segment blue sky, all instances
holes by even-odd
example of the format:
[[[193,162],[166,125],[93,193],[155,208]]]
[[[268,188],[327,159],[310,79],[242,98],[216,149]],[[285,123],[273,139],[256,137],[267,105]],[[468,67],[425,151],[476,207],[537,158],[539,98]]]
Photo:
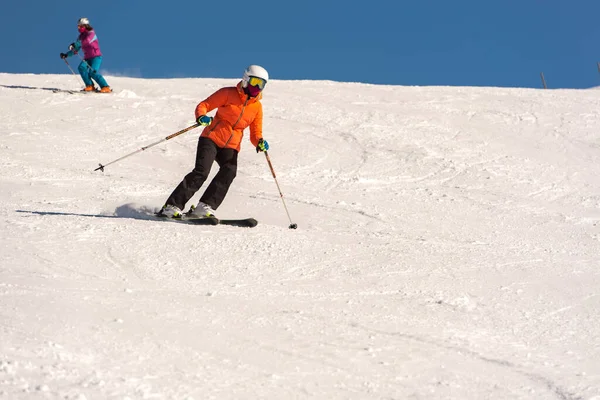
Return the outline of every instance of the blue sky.
[[[256,63],[268,69],[273,79],[291,80],[295,79],[328,80],[400,85],[433,85],[541,87],[540,72],[544,72],[549,88],[585,88],[600,85],[600,74],[596,66],[600,59],[600,1],[596,0],[489,0],[423,0],[417,1],[391,0],[362,2],[322,1],[172,1],[139,0],[98,2],[62,0],[58,2],[21,0],[4,2],[0,9],[0,72],[21,73],[70,73],[58,56],[77,37],[76,22],[81,15],[89,18],[99,37],[104,59],[103,70],[124,75],[152,78],[193,77],[239,77],[246,65]]]

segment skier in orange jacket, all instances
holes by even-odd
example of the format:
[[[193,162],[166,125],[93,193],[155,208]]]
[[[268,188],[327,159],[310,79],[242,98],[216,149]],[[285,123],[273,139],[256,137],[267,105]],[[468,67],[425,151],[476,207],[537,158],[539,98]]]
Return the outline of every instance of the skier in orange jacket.
[[[242,80],[234,87],[227,87],[220,89],[198,104],[195,110],[196,122],[205,127],[199,138],[194,169],[188,173],[167,199],[159,214],[166,217],[181,218],[186,204],[202,186],[208,177],[214,161],[219,165],[219,170],[202,195],[197,207],[192,207],[190,211],[191,215],[201,217],[215,217],[215,211],[224,199],[236,175],[237,161],[244,129],[250,127],[250,140],[258,153],[269,149],[268,142],[262,138],[263,111],[261,102],[262,92],[269,78],[268,73],[262,66],[250,65],[244,72]],[[217,108],[216,116],[212,118],[206,114]]]

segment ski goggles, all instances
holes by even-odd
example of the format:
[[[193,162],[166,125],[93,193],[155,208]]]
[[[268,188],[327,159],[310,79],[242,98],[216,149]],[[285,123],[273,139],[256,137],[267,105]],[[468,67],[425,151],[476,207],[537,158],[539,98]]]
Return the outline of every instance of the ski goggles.
[[[267,82],[266,80],[258,77],[250,76],[248,80],[248,84],[252,86],[258,87],[261,90],[263,90]]]

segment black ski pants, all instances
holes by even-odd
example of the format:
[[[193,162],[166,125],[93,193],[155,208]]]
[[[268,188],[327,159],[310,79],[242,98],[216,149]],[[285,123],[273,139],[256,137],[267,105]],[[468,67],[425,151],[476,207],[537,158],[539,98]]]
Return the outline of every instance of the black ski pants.
[[[216,161],[219,166],[219,170],[212,180],[200,199],[204,203],[209,205],[215,210],[219,207],[226,195],[231,184],[236,176],[237,168],[238,151],[230,148],[220,148],[211,140],[204,137],[200,137],[198,143],[195,165],[194,169],[184,177],[183,181],[179,184],[167,200],[166,203],[177,207],[184,211],[185,205],[201,187],[208,177],[213,163]]]

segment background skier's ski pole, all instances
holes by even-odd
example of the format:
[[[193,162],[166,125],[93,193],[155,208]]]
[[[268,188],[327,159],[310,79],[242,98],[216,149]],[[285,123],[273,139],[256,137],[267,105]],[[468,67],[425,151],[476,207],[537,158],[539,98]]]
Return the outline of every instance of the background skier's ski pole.
[[[74,76],[78,77],[77,76],[76,74],[68,62],[66,58],[64,59],[63,59],[65,63]]]
[[[89,63],[77,52],[76,54],[77,54],[82,61],[86,65],[88,69],[94,73],[98,72],[97,71],[93,69]]]
[[[276,184],[287,215],[290,222],[289,229],[295,229],[297,228],[297,224],[292,222],[291,218],[284,200],[283,195],[279,186],[274,169],[273,168],[270,158],[267,151],[264,151],[265,156],[274,179]]]
[[[177,132],[170,135],[158,141],[143,147],[139,149],[120,158],[110,162],[104,165],[99,163],[99,167],[94,170],[95,171],[100,170],[104,172],[104,168],[107,166],[117,162],[137,153],[143,151],[147,149],[163,142],[169,140],[186,132],[200,126],[198,123],[195,124]]]
[[[71,72],[72,72],[73,76],[75,76],[79,84],[79,80],[77,75],[72,68],[68,62],[66,58],[64,59],[63,59],[65,63]]]

